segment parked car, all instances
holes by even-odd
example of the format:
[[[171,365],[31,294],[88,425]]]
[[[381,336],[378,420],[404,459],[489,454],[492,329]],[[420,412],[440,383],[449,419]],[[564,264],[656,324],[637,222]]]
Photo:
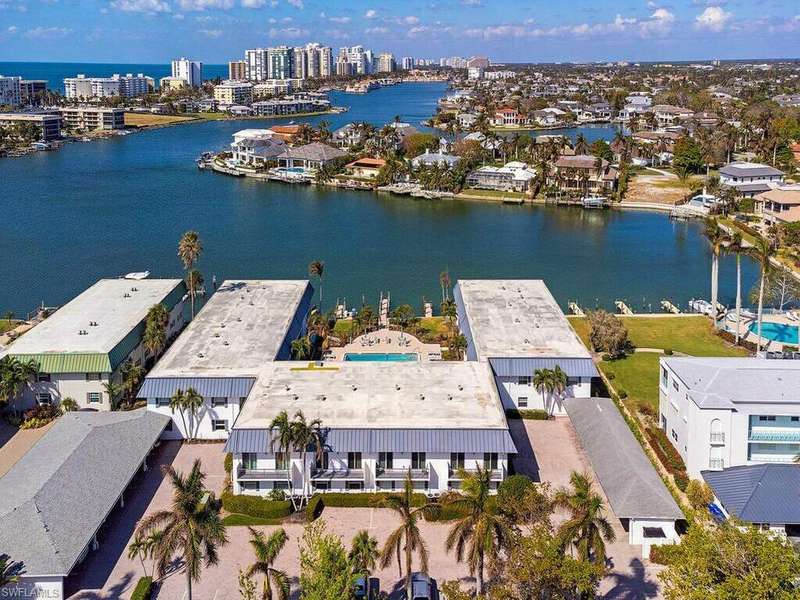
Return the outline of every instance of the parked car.
[[[412,596],[411,600],[434,600],[438,599],[438,592],[435,580],[431,579],[428,575],[420,572],[412,573],[411,582],[411,588]]]

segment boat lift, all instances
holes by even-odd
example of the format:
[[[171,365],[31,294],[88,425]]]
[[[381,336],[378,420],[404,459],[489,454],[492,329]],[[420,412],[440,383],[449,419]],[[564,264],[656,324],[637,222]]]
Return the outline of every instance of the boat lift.
[[[626,316],[632,316],[634,313],[626,303],[622,300],[616,300],[614,303],[619,313]]]
[[[662,299],[660,304],[663,311],[674,314],[681,314],[681,310],[675,305],[667,299]]]
[[[581,307],[577,303],[573,301],[568,301],[568,309],[574,316],[584,317],[585,313]]]

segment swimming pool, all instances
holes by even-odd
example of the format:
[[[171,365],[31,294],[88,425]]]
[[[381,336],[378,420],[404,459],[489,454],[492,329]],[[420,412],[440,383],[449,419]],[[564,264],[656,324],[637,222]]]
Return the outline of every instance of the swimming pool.
[[[798,326],[772,322],[762,322],[762,337],[771,340],[784,344],[798,345]],[[750,331],[757,335],[758,333],[758,325],[756,320],[749,327]]]
[[[413,353],[347,353],[344,357],[345,361],[363,362],[368,361],[391,362],[400,362],[417,361],[418,359],[417,354]]]

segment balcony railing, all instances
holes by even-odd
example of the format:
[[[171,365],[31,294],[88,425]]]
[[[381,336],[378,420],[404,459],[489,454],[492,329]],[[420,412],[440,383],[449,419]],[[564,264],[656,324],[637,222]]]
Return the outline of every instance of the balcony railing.
[[[798,454],[768,454],[765,453],[761,454],[750,454],[749,461],[753,463],[793,463],[797,455]]]
[[[237,471],[237,479],[242,480],[252,480],[285,481],[289,479],[290,475],[288,469],[248,469],[240,466]]]
[[[715,444],[725,444],[725,432],[710,432],[710,443]]]
[[[376,479],[381,480],[404,480],[409,472],[409,469],[403,469],[387,468],[378,466],[376,470]],[[410,473],[412,481],[429,481],[429,470],[425,468],[423,469],[411,469]]]
[[[458,467],[454,469],[452,465],[449,465],[449,480],[454,481],[458,481],[462,480],[460,473],[462,471],[469,475],[470,474],[478,473],[476,468],[463,468],[459,469]],[[490,476],[492,481],[503,480],[503,469],[491,469]]]
[[[749,435],[749,441],[758,442],[779,442],[800,443],[800,428],[774,428],[764,427],[762,428],[751,428]]]
[[[718,470],[724,469],[724,459],[710,459],[709,464],[709,468],[712,469],[720,469]]]
[[[318,480],[325,479],[329,480],[333,479],[346,480],[364,480],[364,469],[334,468],[335,469],[327,468],[329,469],[313,468],[311,474],[311,480]]]

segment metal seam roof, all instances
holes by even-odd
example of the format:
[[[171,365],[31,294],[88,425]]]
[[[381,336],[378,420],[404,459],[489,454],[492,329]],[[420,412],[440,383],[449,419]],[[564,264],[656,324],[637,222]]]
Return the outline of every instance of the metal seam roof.
[[[254,377],[146,377],[137,395],[141,398],[168,398],[174,395],[177,390],[185,390],[192,388],[205,398],[217,397],[236,398],[247,397],[255,381]]]
[[[570,377],[600,377],[591,358],[512,358],[500,357],[498,358],[488,358],[493,370],[497,376],[517,377],[522,376],[532,376],[537,369],[552,369],[558,365]]]
[[[108,354],[91,352],[77,352],[73,353],[59,352],[58,353],[10,354],[21,361],[33,360],[38,363],[40,373],[112,373],[112,368]]]

